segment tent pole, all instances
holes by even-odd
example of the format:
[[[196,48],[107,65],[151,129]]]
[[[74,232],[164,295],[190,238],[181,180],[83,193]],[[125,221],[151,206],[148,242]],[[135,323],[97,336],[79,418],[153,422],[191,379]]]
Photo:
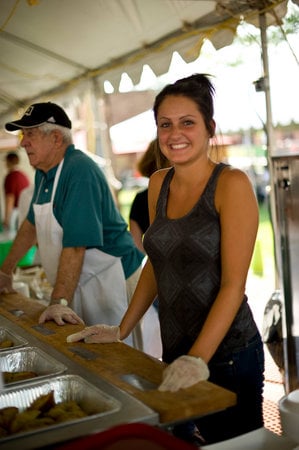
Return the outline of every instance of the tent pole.
[[[267,155],[268,167],[270,178],[270,193],[269,197],[270,203],[270,211],[273,235],[275,264],[274,271],[275,269],[275,289],[279,289],[279,275],[278,271],[279,267],[278,261],[280,260],[278,252],[279,247],[277,241],[278,231],[275,198],[275,188],[274,181],[275,179],[273,169],[272,157],[275,144],[275,140],[273,128],[272,112],[270,91],[269,70],[267,36],[266,32],[267,28],[266,17],[265,13],[259,13],[259,21],[262,50],[262,59],[264,76],[263,79],[263,89],[265,93],[266,111],[266,125]]]

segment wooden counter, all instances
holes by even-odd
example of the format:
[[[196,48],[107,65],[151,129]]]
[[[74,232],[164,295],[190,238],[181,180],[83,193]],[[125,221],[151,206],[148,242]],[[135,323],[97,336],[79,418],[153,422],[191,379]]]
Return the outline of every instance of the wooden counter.
[[[102,344],[66,343],[67,336],[80,330],[83,326],[67,324],[61,327],[52,322],[48,322],[42,326],[38,324],[38,318],[44,307],[37,301],[26,298],[19,294],[0,294],[0,314],[13,323],[18,326],[43,343],[52,347],[81,367],[86,368],[86,379],[88,379],[88,371],[93,373],[131,395],[158,413],[161,424],[169,424],[219,411],[235,404],[237,395],[208,381],[202,381],[191,387],[174,393],[166,392],[161,392],[155,389],[143,390],[129,383],[125,379],[127,375],[134,375],[158,386],[162,379],[162,374],[165,364],[158,360],[123,343]]]

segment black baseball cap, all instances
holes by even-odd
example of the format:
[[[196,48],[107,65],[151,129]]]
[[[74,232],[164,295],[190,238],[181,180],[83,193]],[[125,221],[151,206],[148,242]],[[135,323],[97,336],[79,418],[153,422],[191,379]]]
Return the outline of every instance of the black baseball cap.
[[[45,102],[43,103],[35,103],[28,107],[23,116],[20,120],[9,122],[5,124],[5,129],[8,131],[15,131],[24,128],[31,128],[40,126],[46,123],[55,124],[71,129],[72,125],[71,121],[68,117],[64,110],[58,105],[54,103],[50,102]]]

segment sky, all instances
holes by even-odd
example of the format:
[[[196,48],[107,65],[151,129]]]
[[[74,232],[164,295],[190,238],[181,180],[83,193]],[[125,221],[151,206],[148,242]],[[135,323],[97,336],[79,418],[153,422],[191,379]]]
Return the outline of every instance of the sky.
[[[178,54],[174,54],[168,73],[158,78],[158,82],[162,85],[196,72],[208,73],[213,75],[213,82],[216,88],[215,103],[215,118],[217,126],[217,131],[223,133],[254,128],[262,129],[266,119],[266,104],[264,92],[256,92],[254,82],[264,75],[260,45],[256,44],[246,46],[235,42],[231,45],[216,51],[210,42],[206,41],[198,58],[192,63],[187,64]],[[283,41],[277,45],[268,44],[269,73],[272,117],[273,125],[281,124],[286,125],[293,121],[299,124],[299,91],[298,87],[299,73],[299,35],[288,35],[289,44]],[[145,146],[155,136],[156,130],[151,110],[109,129],[113,146],[121,151],[128,149],[135,151]],[[139,90],[157,86],[157,78],[149,67],[145,67],[144,72],[139,85],[134,88]]]

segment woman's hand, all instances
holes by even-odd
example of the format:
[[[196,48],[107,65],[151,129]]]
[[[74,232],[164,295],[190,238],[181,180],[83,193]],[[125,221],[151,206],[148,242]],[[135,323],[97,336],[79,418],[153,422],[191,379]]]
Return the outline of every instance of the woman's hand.
[[[46,322],[51,320],[55,321],[57,325],[65,325],[65,323],[78,324],[84,324],[84,322],[70,307],[58,304],[49,305],[41,315],[39,319],[39,324],[42,324]]]
[[[66,341],[70,343],[75,342],[82,340],[86,343],[111,343],[120,341],[120,330],[119,326],[113,326],[102,324],[98,324],[100,325],[95,325],[88,327],[81,331],[68,336]]]
[[[182,388],[187,388],[197,383],[197,382],[207,380],[209,377],[209,370],[207,365],[201,358],[187,355],[183,355],[178,358],[174,361],[164,370],[163,375],[163,380],[161,384],[158,388],[159,391],[168,391],[175,392]]]

